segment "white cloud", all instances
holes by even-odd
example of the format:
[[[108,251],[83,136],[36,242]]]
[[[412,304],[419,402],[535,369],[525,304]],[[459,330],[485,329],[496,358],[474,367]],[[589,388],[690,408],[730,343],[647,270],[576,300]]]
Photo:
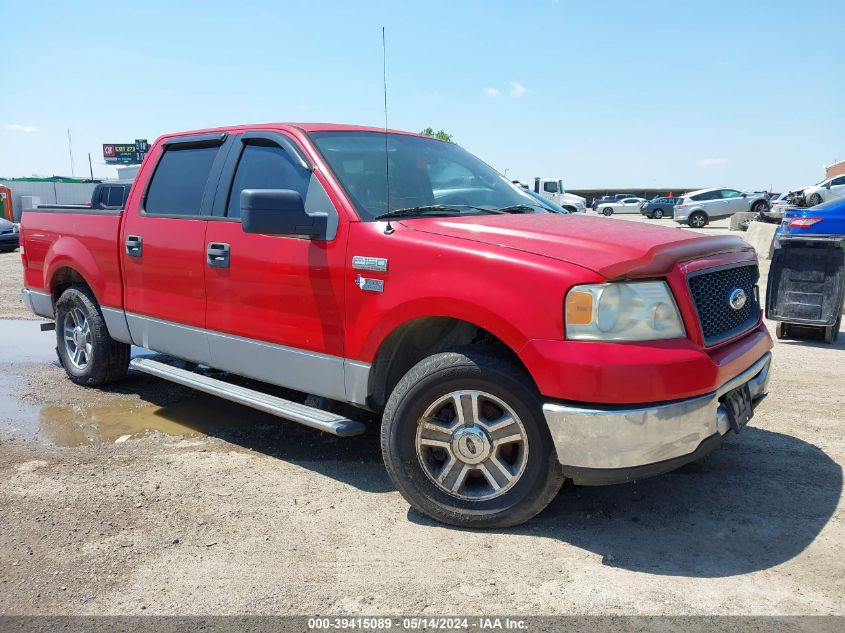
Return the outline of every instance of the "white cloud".
[[[32,126],[19,124],[15,123],[8,124],[4,124],[4,128],[8,131],[29,133],[33,133],[38,131],[37,127]]]
[[[512,98],[518,98],[522,96],[527,90],[523,85],[517,82],[510,82],[510,89],[509,93]]]
[[[483,93],[488,96],[490,97],[494,97],[498,96],[502,93],[499,89],[491,87],[487,87],[483,89]]]
[[[730,159],[726,158],[706,158],[697,160],[697,164],[700,166],[717,166],[726,165],[730,163]]]

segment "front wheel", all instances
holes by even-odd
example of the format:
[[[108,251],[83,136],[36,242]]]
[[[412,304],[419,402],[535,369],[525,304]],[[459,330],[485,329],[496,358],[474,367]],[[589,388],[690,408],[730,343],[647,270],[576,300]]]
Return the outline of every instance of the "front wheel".
[[[809,197],[808,202],[808,207],[813,207],[817,205],[822,203],[822,199],[820,194],[814,193]]]
[[[764,200],[760,200],[755,202],[751,209],[751,211],[758,214],[758,215],[763,213],[769,210],[769,206]]]
[[[613,210],[610,208],[606,208],[602,209],[602,214],[609,217],[610,216],[613,214]]]
[[[95,298],[86,286],[76,285],[65,290],[56,303],[56,319],[57,353],[60,361],[73,383],[89,386],[99,386],[118,380],[127,374],[131,346],[111,339]]]
[[[500,528],[519,524],[533,517],[547,506],[558,492],[564,479],[542,411],[540,398],[528,375],[502,358],[471,348],[429,356],[412,368],[396,386],[386,405],[381,435],[382,450],[388,473],[401,494],[418,511],[441,522],[467,528]]]

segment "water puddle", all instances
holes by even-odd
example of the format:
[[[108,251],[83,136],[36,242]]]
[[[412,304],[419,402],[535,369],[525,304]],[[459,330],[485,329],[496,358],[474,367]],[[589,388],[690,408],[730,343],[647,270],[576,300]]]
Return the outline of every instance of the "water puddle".
[[[125,436],[140,437],[150,432],[158,432],[176,436],[197,436],[223,434],[245,428],[266,428],[279,426],[278,418],[220,399],[197,393],[170,403],[159,405],[154,401],[169,399],[155,397],[175,388],[164,382],[145,383],[146,378],[136,374],[134,386],[131,376],[124,392],[130,395],[137,389],[142,398],[142,403],[126,400],[120,386],[117,393],[91,389],[91,404],[69,406],[35,405],[26,396],[27,382],[14,369],[20,365],[57,364],[54,331],[41,332],[38,321],[0,320],[0,432],[24,439],[36,439],[64,447],[82,446],[94,443],[111,443]],[[57,386],[57,392],[77,388],[63,384]],[[150,351],[133,347],[133,355]],[[63,374],[55,380],[67,380]]]
[[[9,320],[1,319],[0,324],[0,363],[22,363],[51,362],[56,360],[56,336],[55,331],[40,332],[40,322],[28,320]]]
[[[225,435],[239,429],[265,429],[279,426],[278,418],[229,402],[201,394],[163,405],[129,403],[119,400],[112,404],[96,404],[81,406],[35,405],[20,397],[23,386],[22,377],[15,375],[0,376],[0,432],[24,439],[35,439],[62,447],[74,447],[100,443],[112,443],[123,437],[139,438],[153,431],[173,436],[198,437],[209,435]],[[95,391],[97,399],[110,399],[116,396]]]

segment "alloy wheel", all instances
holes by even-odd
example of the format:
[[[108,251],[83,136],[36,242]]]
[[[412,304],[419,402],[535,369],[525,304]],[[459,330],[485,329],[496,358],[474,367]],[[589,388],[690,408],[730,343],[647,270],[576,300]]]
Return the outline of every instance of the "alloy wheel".
[[[469,390],[452,392],[439,398],[427,408],[418,424],[415,444],[417,456],[426,475],[439,489],[457,498],[479,501],[495,498],[511,489],[520,479],[524,472],[528,456],[528,438],[525,428],[515,411],[499,398],[482,391]]]
[[[68,359],[78,370],[84,370],[91,360],[93,347],[90,325],[82,310],[74,307],[65,314],[63,325],[64,341]]]

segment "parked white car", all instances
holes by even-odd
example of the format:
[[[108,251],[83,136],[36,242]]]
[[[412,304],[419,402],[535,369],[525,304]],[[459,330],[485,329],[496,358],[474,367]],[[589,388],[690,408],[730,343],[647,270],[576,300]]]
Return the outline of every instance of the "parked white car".
[[[824,180],[817,184],[803,189],[799,192],[804,196],[804,201],[807,207],[812,207],[822,203],[845,195],[845,175],[840,175]]]
[[[681,224],[686,224],[694,228],[701,228],[708,224],[711,220],[725,218],[739,212],[750,212],[761,213],[770,209],[767,192],[742,192],[736,189],[722,188],[710,188],[687,193],[675,208],[674,220]]]
[[[646,200],[638,197],[628,197],[612,203],[602,203],[597,208],[597,212],[606,216],[617,214],[639,214],[641,206]]]

